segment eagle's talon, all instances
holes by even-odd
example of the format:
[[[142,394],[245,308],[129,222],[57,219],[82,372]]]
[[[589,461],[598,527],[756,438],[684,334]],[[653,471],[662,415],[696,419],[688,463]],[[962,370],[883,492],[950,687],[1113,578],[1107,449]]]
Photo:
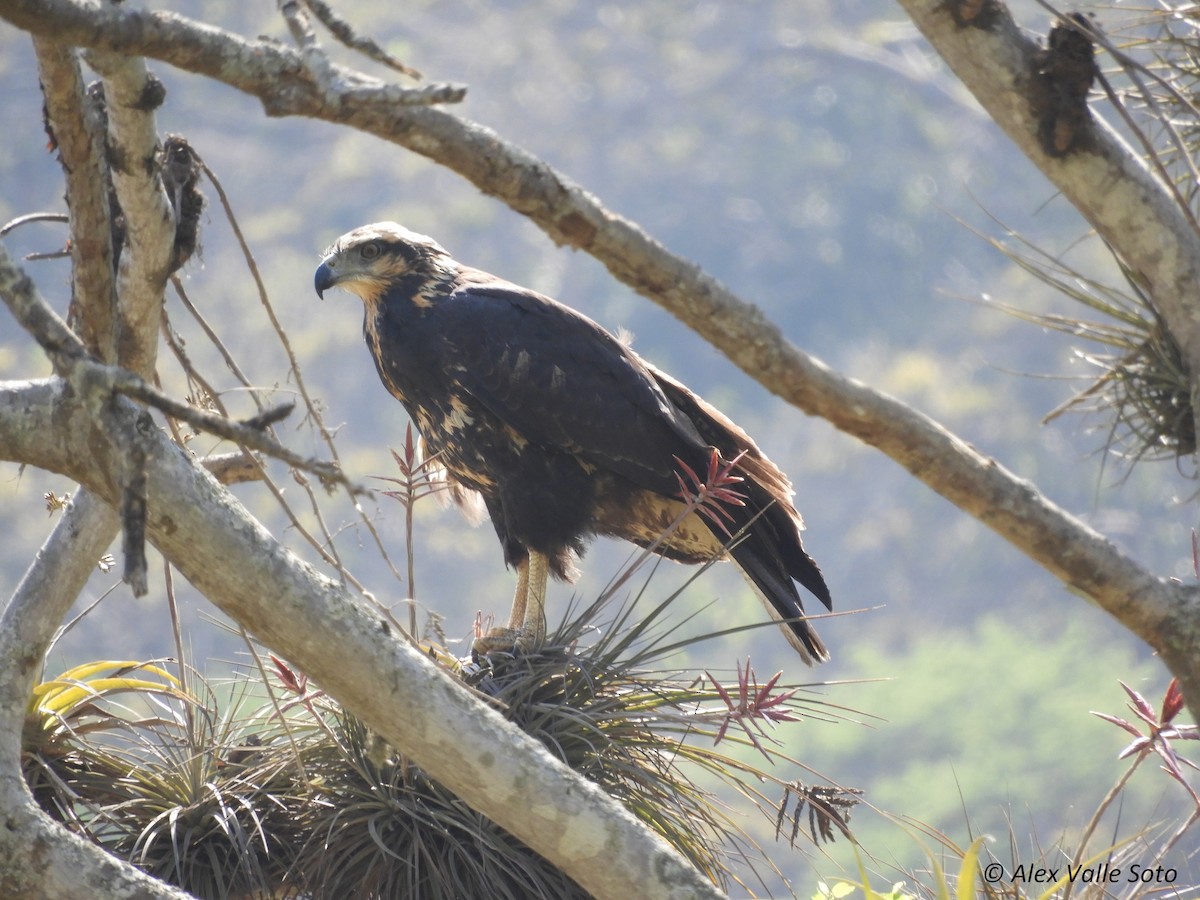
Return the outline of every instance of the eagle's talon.
[[[492,629],[485,635],[476,638],[472,645],[472,657],[479,658],[498,653],[515,656],[535,652],[541,648],[544,642],[544,634],[539,634],[535,629],[502,627]]]
[[[507,628],[493,628],[485,635],[475,638],[472,644],[472,655],[477,658],[499,652],[506,652],[511,653],[517,646],[517,635],[515,630]]]

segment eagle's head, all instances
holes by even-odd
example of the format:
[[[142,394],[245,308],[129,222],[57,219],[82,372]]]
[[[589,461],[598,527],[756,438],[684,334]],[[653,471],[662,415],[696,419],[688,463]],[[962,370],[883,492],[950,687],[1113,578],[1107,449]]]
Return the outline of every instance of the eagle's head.
[[[343,235],[327,250],[315,273],[314,284],[318,296],[323,298],[324,291],[336,286],[352,292],[369,304],[376,302],[384,292],[402,278],[409,275],[428,276],[445,267],[450,258],[446,251],[433,239],[411,231],[393,222],[380,222],[357,228]]]

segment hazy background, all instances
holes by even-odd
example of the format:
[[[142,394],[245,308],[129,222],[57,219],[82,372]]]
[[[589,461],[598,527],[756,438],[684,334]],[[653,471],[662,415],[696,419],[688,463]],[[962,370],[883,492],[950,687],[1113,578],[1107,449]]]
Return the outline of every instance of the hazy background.
[[[1071,352],[1077,345],[976,303],[983,294],[1033,310],[1071,310],[969,230],[1000,234],[994,217],[1114,284],[1119,279],[1077,215],[1012,147],[931,54],[897,6],[878,0],[731,3],[341,2],[339,12],[432,79],[467,83],[468,99],[454,110],[531,151],[762,308],[802,350],[925,411],[1095,526],[1156,572],[1190,578],[1194,482],[1169,462],[1130,469],[1097,453],[1105,436],[1074,418],[1038,425],[1090,372]],[[344,292],[316,300],[311,276],[323,248],[352,226],[388,218],[435,237],[459,259],[550,294],[635,337],[636,349],[732,415],[790,475],[809,528],[805,543],[825,570],[839,610],[869,610],[818,623],[835,661],[806,672],[773,628],[702,644],[687,665],[730,669],[748,654],[763,677],[783,668],[789,680],[870,681],[822,688],[826,700],[859,710],[869,725],[808,723],[779,731],[793,756],[839,783],[861,787],[878,808],[936,826],[964,844],[980,832],[995,834],[1004,857],[1010,821],[1024,847],[1049,845],[1081,825],[1125,765],[1114,759],[1128,736],[1088,714],[1123,711],[1122,678],[1158,702],[1168,678],[1146,648],[999,539],[881,455],[777,400],[666,313],[612,280],[592,258],[553,245],[539,230],[451,173],[399,147],[317,121],[265,119],[256,100],[154,63],[168,90],[159,130],[184,134],[225,185],[279,313],[352,477],[395,474],[387,449],[401,445],[405,415],[379,384],[361,336],[361,305]],[[183,271],[186,289],[255,383],[286,399],[294,385],[214,192],[208,184],[202,255]],[[442,615],[450,637],[467,637],[476,609],[506,614],[512,585],[489,525],[472,530],[455,511],[419,505],[416,541],[419,600]],[[0,25],[0,221],[35,210],[63,211],[61,171],[45,145],[35,71],[26,36]],[[91,579],[83,604],[112,593],[58,644],[51,673],[81,660],[173,655],[161,576],[139,602],[119,582],[119,568]],[[73,490],[65,479],[0,464],[0,597],[9,594],[51,526],[41,495]],[[407,595],[343,499],[323,503],[341,557],[382,603],[397,604]],[[761,608],[732,572],[709,572],[677,601],[699,632],[761,616]],[[177,578],[194,660],[218,674],[240,651],[211,608]],[[287,36],[273,3],[179,2],[163,6],[248,35]],[[848,860],[843,841],[828,857],[775,844],[765,822],[759,834],[804,898]],[[175,297],[168,315],[236,415],[253,408]],[[919,862],[919,844],[901,829],[863,809],[852,820],[868,850],[884,861]],[[585,559],[579,584],[551,588],[551,615],[573,594],[593,596],[628,555],[627,546],[599,543]],[[5,312],[0,315],[0,378],[42,377],[50,368]],[[280,539],[316,560],[260,484],[234,490]],[[1122,822],[1157,820],[1167,780],[1148,771],[1135,778]],[[398,567],[405,563],[401,507],[385,498],[365,504]],[[65,312],[68,269],[57,262],[27,264],[44,294]],[[64,228],[37,225],[5,239],[16,254],[61,247]],[[690,570],[666,565],[651,586],[658,596],[685,580]],[[288,441],[303,452],[324,452],[298,416]],[[1045,32],[1048,17],[1034,6],[1019,8],[1025,25]],[[163,358],[164,386],[187,393],[173,360]],[[282,471],[289,498],[308,517],[308,502]]]

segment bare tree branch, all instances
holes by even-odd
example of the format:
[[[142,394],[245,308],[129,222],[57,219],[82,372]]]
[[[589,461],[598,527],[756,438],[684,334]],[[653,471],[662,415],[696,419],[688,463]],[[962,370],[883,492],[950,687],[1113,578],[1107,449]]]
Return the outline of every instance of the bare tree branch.
[[[88,102],[76,49],[36,36],[34,46],[46,109],[46,125],[63,167],[69,208],[74,310],[84,346],[100,360],[116,362],[115,288],[103,129],[94,106]],[[101,553],[114,538],[120,525],[112,510],[84,491],[78,491],[15,591],[6,615],[20,618],[31,602],[41,605],[41,615],[57,625],[89,577]]]
[[[381,48],[375,41],[357,34],[351,25],[339,16],[322,0],[303,0],[305,4],[325,27],[344,45],[362,54],[372,60],[395,70],[416,80],[421,80],[422,76],[420,72],[407,65]]]
[[[191,895],[167,885],[123,863],[55,822],[35,805],[18,768],[14,772],[4,747],[0,761],[0,806],[4,811],[4,833],[0,838],[0,896],[33,900],[94,900],[98,897],[146,900],[194,900]],[[0,648],[7,650],[9,641],[0,641]],[[19,727],[13,737],[21,734]]]
[[[54,528],[23,577],[3,614],[11,622],[25,621],[31,617],[44,625],[40,636],[41,652],[33,651],[39,666],[47,651],[55,629],[65,617],[102,556],[117,534],[119,521],[112,509],[87,491],[77,491],[67,504]],[[28,697],[33,686],[32,678],[23,690],[22,697]]]
[[[0,244],[0,293],[14,316],[34,337],[45,350],[57,372],[67,377],[81,398],[96,410],[108,402],[114,394],[122,394],[150,405],[201,430],[275,457],[296,468],[313,473],[327,483],[342,483],[354,493],[363,490],[349,481],[336,465],[299,456],[263,433],[261,423],[236,421],[210,413],[164,394],[135,374],[124,369],[100,364],[89,357],[83,344],[40,296],[30,279],[13,263],[4,247]],[[267,415],[280,416],[282,411],[276,409]]]
[[[34,45],[46,108],[47,122],[63,166],[70,219],[70,249],[72,260],[73,298],[77,311],[78,329],[87,348],[103,362],[116,362],[115,281],[108,189],[109,180],[105,155],[105,134],[94,104],[87,101],[76,50],[52,40],[35,36]]]

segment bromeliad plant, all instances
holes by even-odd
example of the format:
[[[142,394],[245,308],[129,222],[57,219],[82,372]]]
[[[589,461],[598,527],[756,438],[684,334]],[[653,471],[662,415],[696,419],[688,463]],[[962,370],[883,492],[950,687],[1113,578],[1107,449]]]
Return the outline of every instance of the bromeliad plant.
[[[997,307],[1019,319],[1086,341],[1093,349],[1072,352],[1092,373],[1084,387],[1044,417],[1046,423],[1070,411],[1099,419],[1106,432],[1105,450],[1131,461],[1187,458],[1197,450],[1188,376],[1179,348],[1161,322],[1136,276],[1120,265],[1125,284],[1117,288],[1088,277],[1015,234],[1009,237],[1021,247],[987,238],[1016,265],[1074,303],[1083,311],[1080,315],[1040,313],[997,302]]]
[[[27,781],[43,808],[58,820],[79,828],[89,815],[90,803],[105,805],[114,794],[114,780],[124,775],[125,767],[104,735],[127,734],[141,728],[151,728],[163,723],[148,713],[148,700],[186,701],[178,680],[159,664],[165,661],[98,661],[75,667],[35,687],[28,704],[23,735],[24,769]],[[136,712],[122,701],[135,700],[143,709]]]
[[[187,686],[164,668],[168,661],[102,662],[79,666],[35,688],[25,726],[25,775],[39,803],[60,822],[148,872],[202,897],[266,894],[288,866],[288,848],[264,823],[295,779],[279,771],[280,757],[256,759],[256,748],[264,743],[261,732],[275,727],[271,719],[247,711],[245,685],[235,690],[226,714],[220,712],[215,693],[192,672]]]
[[[192,672],[184,684],[161,663],[109,663],[80,667],[37,688],[26,730],[26,774],[44,808],[69,827],[159,877],[202,897],[529,897],[585,897],[565,875],[431,780],[285,661],[273,660],[238,674],[231,688],[214,689]],[[602,602],[574,612],[540,652],[467,668],[442,655],[444,665],[575,770],[602,786],[721,886],[729,886],[733,859],[771,866],[745,829],[744,816],[725,807],[706,785],[726,782],[746,797],[793,843],[805,809],[813,838],[848,834],[847,818],[855,796],[834,786],[808,788],[752,763],[759,754],[782,770],[791,763],[768,728],[844,717],[808,686],[780,686],[778,676],[759,684],[748,660],[727,684],[710,672],[701,679],[663,665],[666,658],[693,642],[664,617],[670,598],[642,616],[631,598],[604,622]]]

